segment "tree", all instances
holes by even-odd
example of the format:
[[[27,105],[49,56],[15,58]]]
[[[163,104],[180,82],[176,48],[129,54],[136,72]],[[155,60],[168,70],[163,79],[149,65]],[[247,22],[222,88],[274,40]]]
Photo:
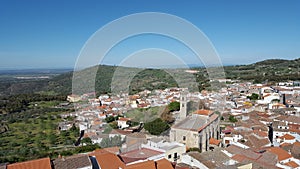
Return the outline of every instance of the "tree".
[[[76,127],[74,123],[73,125],[70,129],[70,131],[74,137],[79,137],[80,133],[79,128]]]
[[[82,144],[86,143],[84,144],[88,145],[93,143],[92,142],[91,138],[87,137],[85,139],[84,137],[81,141]]]
[[[114,129],[118,129],[118,123],[116,121],[112,121],[114,122],[109,123],[110,127]]]
[[[109,116],[105,118],[105,121],[108,123],[115,121],[115,118],[113,116]]]
[[[279,103],[281,101],[278,99],[274,99],[270,102],[275,103]]]
[[[180,110],[180,103],[175,101],[173,102],[171,102],[168,106],[169,111],[171,112]]]
[[[259,95],[255,93],[254,94],[253,92],[251,96],[247,96],[247,98],[249,98],[251,100],[258,100],[259,99]]]
[[[55,133],[51,132],[48,136],[48,141],[49,139],[50,144],[55,145],[56,141],[57,141],[57,137],[56,137]]]
[[[237,119],[232,115],[229,116],[229,121],[233,123],[237,122]]]
[[[168,129],[169,129],[169,125],[161,119],[159,118],[155,119],[154,121],[146,123],[144,127],[150,134],[157,135],[161,134],[162,132]]]
[[[187,152],[196,151],[200,153],[201,153],[201,150],[200,149],[196,147],[191,147],[193,148],[189,148],[187,151]]]
[[[120,135],[117,135],[113,137],[103,138],[100,143],[100,147],[103,148],[118,146],[120,146],[124,143],[124,139],[123,141]]]
[[[161,119],[169,124],[173,123],[175,120],[175,119],[172,114],[169,110],[168,106],[167,108],[166,106],[163,112],[160,117]]]

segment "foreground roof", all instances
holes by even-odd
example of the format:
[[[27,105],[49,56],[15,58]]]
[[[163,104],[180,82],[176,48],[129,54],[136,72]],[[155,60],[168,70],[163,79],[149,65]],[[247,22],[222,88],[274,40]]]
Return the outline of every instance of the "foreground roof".
[[[155,162],[151,160],[152,161],[146,161],[130,165],[126,166],[126,169],[156,169]]]
[[[128,152],[122,153],[121,152],[120,156],[122,159],[126,164],[129,163],[139,160],[144,160],[150,157],[156,156],[164,153],[162,152],[146,148],[139,148],[141,149],[136,149]]]
[[[90,160],[88,155],[75,155],[73,156],[72,156],[64,158],[59,158],[53,161],[54,169],[68,169],[81,168],[89,166],[92,166],[92,164]]]
[[[50,158],[43,158],[41,159],[33,160],[22,162],[11,164],[7,165],[7,169],[51,169],[51,167]]]
[[[100,152],[102,153],[95,154],[96,159],[98,163],[101,168],[102,169],[119,169],[121,166],[121,168],[125,168],[125,165],[116,154],[111,153],[107,152],[106,153],[104,152]]]

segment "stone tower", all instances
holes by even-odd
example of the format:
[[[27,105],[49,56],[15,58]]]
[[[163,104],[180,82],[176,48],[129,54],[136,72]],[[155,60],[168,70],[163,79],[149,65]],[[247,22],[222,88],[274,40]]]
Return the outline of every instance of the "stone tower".
[[[184,89],[180,94],[180,106],[179,119],[180,121],[186,118],[187,114],[187,93],[188,95],[187,89]]]

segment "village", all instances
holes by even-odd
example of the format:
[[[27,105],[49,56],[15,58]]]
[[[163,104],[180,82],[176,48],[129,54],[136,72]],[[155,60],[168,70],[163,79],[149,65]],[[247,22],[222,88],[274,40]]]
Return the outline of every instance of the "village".
[[[138,168],[149,169],[163,169],[214,168],[300,168],[300,83],[295,81],[278,83],[274,85],[267,84],[253,84],[249,82],[240,82],[227,79],[217,79],[221,83],[225,83],[227,87],[223,87],[216,91],[189,92],[187,88],[170,88],[152,91],[146,90],[133,95],[122,93],[115,95],[104,94],[94,99],[94,93],[80,95],[68,95],[68,101],[76,107],[74,112],[62,115],[62,117],[74,117],[74,121],[66,121],[59,124],[59,130],[68,130],[74,125],[78,127],[82,135],[81,141],[85,139],[94,144],[99,144],[101,148],[92,152],[65,157],[61,156],[52,161],[47,158],[12,164],[7,165],[8,169],[15,166],[38,165],[43,164],[45,169],[49,166],[53,168],[72,168],[131,169]],[[165,110],[158,108],[167,106],[176,101],[181,109],[170,112],[174,120],[165,131],[159,134],[152,134],[145,129],[145,125],[157,118],[161,118],[161,113]],[[139,110],[139,113],[148,112],[142,110],[149,110],[156,107],[158,112],[151,112],[140,115],[134,110]],[[133,115],[127,112],[134,112]],[[83,142],[79,144],[87,144]]]

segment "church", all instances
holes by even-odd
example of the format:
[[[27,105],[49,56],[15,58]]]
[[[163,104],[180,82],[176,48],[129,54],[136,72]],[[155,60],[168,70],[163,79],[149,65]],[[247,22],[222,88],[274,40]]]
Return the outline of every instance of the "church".
[[[214,113],[213,111],[209,110],[201,109],[203,110],[197,110],[189,115],[187,115],[187,91],[182,91],[180,98],[180,110],[178,118],[176,123],[171,127],[170,134],[170,141],[173,141],[184,144],[189,148],[199,148],[201,152],[208,151],[210,145],[209,143],[210,141],[219,139],[219,119],[220,121],[219,115]]]

